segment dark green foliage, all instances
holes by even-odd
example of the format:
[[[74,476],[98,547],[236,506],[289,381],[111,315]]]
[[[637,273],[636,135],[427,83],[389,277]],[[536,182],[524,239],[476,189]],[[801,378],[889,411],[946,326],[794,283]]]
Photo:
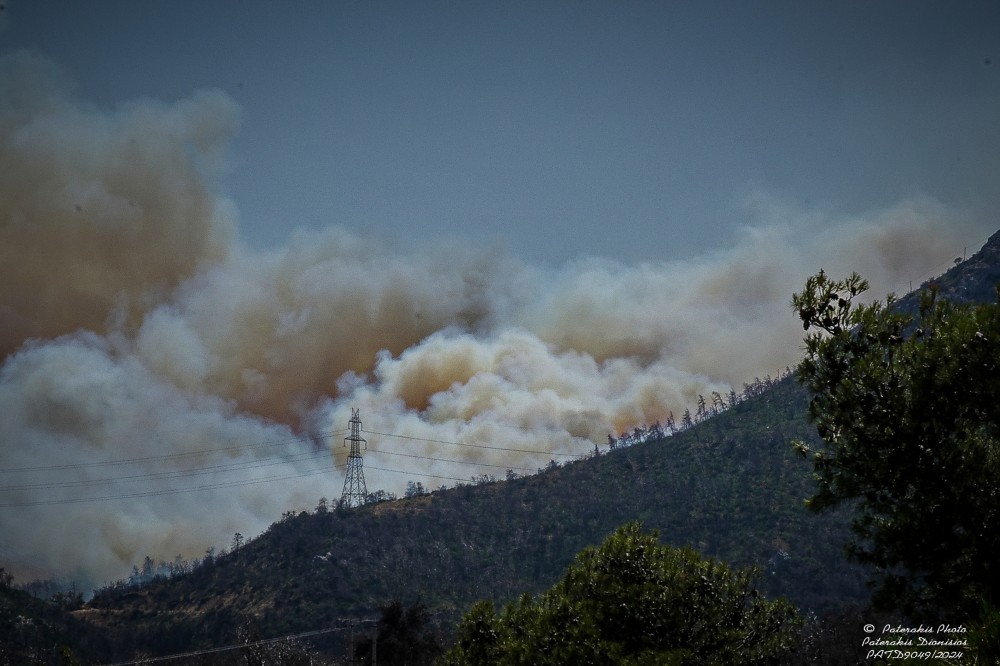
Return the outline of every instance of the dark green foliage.
[[[872,647],[864,642],[865,638],[872,639],[872,634],[865,631],[865,626],[871,624],[880,629],[888,624],[894,626],[909,624],[899,614],[876,610],[866,606],[848,604],[819,614],[807,616],[798,646],[785,662],[791,666],[860,666],[870,664],[884,664],[882,660],[874,661],[866,658]]]
[[[89,664],[95,655],[107,654],[109,650],[109,638],[104,631],[79,620],[55,604],[33,598],[29,593],[13,588],[11,576],[0,567],[0,666],[19,666],[23,664],[36,664],[42,666],[72,664],[78,661]]]
[[[846,503],[855,509],[850,555],[875,567],[880,577],[877,600],[921,616],[954,622],[977,616],[982,599],[1000,600],[1000,530],[1000,399],[1000,304],[961,305],[937,299],[935,287],[924,292],[916,319],[895,309],[891,295],[884,304],[856,305],[853,300],[868,287],[858,275],[836,282],[822,273],[809,279],[803,292],[792,300],[806,328],[815,329],[806,337],[806,356],[799,369],[799,377],[814,395],[808,411],[824,444],[814,450],[800,444],[801,452],[812,455],[818,487],[810,503],[817,511]]]
[[[977,661],[972,663],[981,664],[1000,664],[1000,610],[987,602],[984,602],[976,622],[970,627],[968,640],[971,653],[975,655]]]
[[[704,559],[691,549],[659,545],[657,534],[643,534],[635,521],[620,528],[598,547],[583,550],[560,582],[535,599],[526,594],[496,615],[488,603],[476,604],[459,625],[457,643],[442,662],[449,666],[544,664],[709,664],[744,665],[777,663],[796,645],[798,621],[794,608],[784,600],[768,601],[756,591],[754,571],[732,571],[722,563]]]

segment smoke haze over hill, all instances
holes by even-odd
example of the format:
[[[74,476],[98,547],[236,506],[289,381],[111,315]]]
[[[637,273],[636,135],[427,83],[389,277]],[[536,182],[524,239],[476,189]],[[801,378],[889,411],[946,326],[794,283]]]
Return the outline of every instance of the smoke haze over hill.
[[[81,100],[55,65],[37,56],[16,53],[0,59],[0,485],[0,560],[20,578],[74,572],[98,582],[118,577],[146,553],[165,559],[199,556],[209,545],[225,545],[232,533],[256,534],[287,510],[311,509],[321,496],[338,498],[343,480],[343,436],[352,408],[360,408],[366,429],[413,439],[368,434],[367,487],[400,493],[409,479],[434,487],[484,473],[537,469],[550,460],[589,453],[611,433],[679,414],[702,394],[723,391],[798,361],[801,331],[788,306],[792,293],[820,267],[837,276],[856,269],[871,281],[877,297],[941,270],[969,243],[982,241],[996,224],[921,198],[852,218],[836,217],[759,193],[746,202],[751,223],[713,254],[635,263],[585,256],[554,268],[530,265],[495,248],[474,248],[440,239],[419,248],[400,248],[335,224],[322,231],[298,231],[282,247],[254,250],[239,237],[237,205],[219,192],[218,174],[227,168],[227,145],[240,125],[239,107],[221,91],[203,91],[173,103],[141,99],[106,111]],[[669,234],[638,241],[670,247]]]

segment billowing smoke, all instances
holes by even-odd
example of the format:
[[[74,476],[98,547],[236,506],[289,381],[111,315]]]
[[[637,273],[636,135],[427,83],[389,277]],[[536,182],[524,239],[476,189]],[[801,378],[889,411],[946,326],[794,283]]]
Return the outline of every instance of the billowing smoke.
[[[312,509],[322,495],[336,501],[343,483],[344,433],[352,408],[360,408],[368,442],[365,470],[368,488],[400,493],[413,480],[433,489],[486,474],[523,473],[589,453],[611,434],[679,414],[698,398],[792,366],[800,355],[801,331],[788,306],[791,294],[821,266],[836,275],[857,269],[873,282],[875,294],[903,290],[989,230],[932,201],[916,200],[850,220],[804,211],[760,195],[747,204],[755,221],[708,255],[638,264],[588,257],[549,271],[497,253],[455,246],[404,253],[336,226],[321,233],[296,233],[282,249],[254,251],[239,241],[233,205],[219,195],[216,183],[240,113],[221,92],[202,92],[172,105],[144,100],[107,112],[73,99],[58,70],[40,58],[18,55],[0,59],[0,415],[0,561],[20,578],[65,573],[101,581],[119,577],[146,554],[169,560],[226,545],[235,531],[254,536],[288,510]],[[645,239],[669,247],[668,237]]]
[[[212,193],[211,181],[224,149],[238,122],[238,108],[220,92],[205,92],[171,106],[149,102],[128,105],[109,115],[70,100],[66,95],[66,84],[50,63],[20,53],[0,59],[0,196],[3,205],[0,256],[4,279],[0,284],[0,353],[9,354],[27,337],[51,337],[84,328],[101,331],[114,307],[128,313],[169,292],[199,268],[224,259],[234,232],[233,207]]]

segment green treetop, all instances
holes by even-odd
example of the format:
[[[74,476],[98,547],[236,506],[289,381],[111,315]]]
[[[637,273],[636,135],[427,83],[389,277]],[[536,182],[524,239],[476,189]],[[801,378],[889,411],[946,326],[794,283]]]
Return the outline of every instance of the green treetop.
[[[955,622],[977,615],[984,601],[995,604],[1000,600],[1000,487],[1000,304],[958,305],[938,300],[934,286],[924,292],[916,318],[899,312],[892,295],[866,306],[854,301],[869,285],[856,274],[836,282],[822,272],[808,279],[804,290],[791,301],[807,330],[804,359],[798,369],[799,378],[813,394],[809,411],[824,445],[816,451],[797,443],[802,454],[812,457],[818,489],[808,505],[818,511],[846,502],[856,509],[853,527],[856,537],[847,550],[855,559],[875,566],[879,577],[875,601],[920,616]]]
[[[442,663],[452,666],[492,665],[639,664],[710,664],[743,665],[776,663],[796,641],[798,621],[794,608],[784,600],[768,601],[756,593],[754,571],[732,571],[723,563],[706,560],[689,548],[680,549],[658,544],[657,534],[642,534],[637,522],[619,528],[600,547],[584,549],[561,581],[537,598],[526,595],[497,614],[491,602],[481,600],[465,616],[457,629],[457,642]]]

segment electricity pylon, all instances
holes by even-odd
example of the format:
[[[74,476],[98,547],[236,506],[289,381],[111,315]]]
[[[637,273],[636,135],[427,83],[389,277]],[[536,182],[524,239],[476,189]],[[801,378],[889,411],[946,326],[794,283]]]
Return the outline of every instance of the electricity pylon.
[[[341,506],[348,508],[358,507],[364,504],[368,495],[363,472],[363,459],[361,451],[362,443],[367,449],[367,441],[360,436],[362,423],[359,414],[359,409],[352,409],[352,417],[350,421],[350,435],[345,438],[345,447],[350,441],[350,452],[348,458],[346,474],[341,500]]]

